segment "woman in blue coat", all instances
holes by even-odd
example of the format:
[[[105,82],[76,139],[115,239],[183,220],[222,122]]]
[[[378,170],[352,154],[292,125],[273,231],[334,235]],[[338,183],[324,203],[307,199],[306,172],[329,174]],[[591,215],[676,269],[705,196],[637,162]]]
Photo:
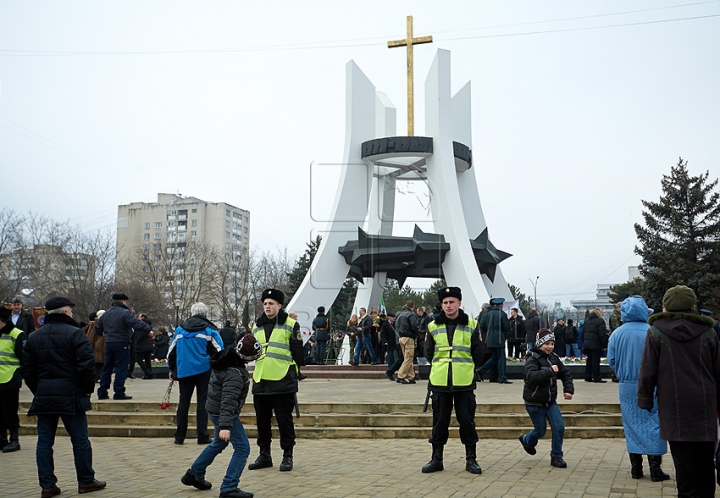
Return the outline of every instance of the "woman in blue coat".
[[[613,332],[609,339],[607,354],[607,360],[619,380],[619,395],[627,449],[630,457],[632,478],[637,479],[643,477],[642,462],[642,454],[648,455],[651,480],[655,482],[670,479],[661,469],[662,455],[667,454],[667,442],[660,438],[657,402],[650,412],[638,407],[637,402],[638,379],[640,370],[642,353],[649,326],[647,322],[648,317],[652,312],[641,296],[631,296],[624,300],[621,306],[621,318],[624,324]]]

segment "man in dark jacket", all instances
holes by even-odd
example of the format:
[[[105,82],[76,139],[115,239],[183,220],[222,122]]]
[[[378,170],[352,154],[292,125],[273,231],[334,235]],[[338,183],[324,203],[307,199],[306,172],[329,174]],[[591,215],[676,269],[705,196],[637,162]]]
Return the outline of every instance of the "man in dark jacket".
[[[113,302],[111,308],[104,313],[95,326],[96,335],[105,337],[105,363],[101,373],[100,385],[97,391],[98,399],[108,399],[112,373],[115,371],[115,378],[113,386],[114,392],[113,400],[133,399],[125,393],[125,381],[127,377],[133,333],[149,333],[151,328],[148,324],[136,318],[134,314],[127,306],[128,296],[123,293],[117,293],[112,296]]]
[[[383,321],[380,333],[380,339],[382,344],[387,352],[387,363],[390,370],[396,362],[396,355],[398,356],[399,351],[398,338],[394,323],[396,316],[394,313],[387,313],[387,319]],[[386,374],[391,381],[395,380],[392,373],[389,369]],[[396,367],[399,368],[400,364]]]
[[[234,345],[237,339],[236,331],[231,325],[231,321],[226,321],[225,324],[219,331],[220,336],[221,336],[224,348],[230,347]]]
[[[190,307],[192,316],[178,326],[172,339],[169,350],[168,359],[170,378],[179,382],[180,394],[176,415],[177,423],[174,444],[183,444],[186,436],[188,421],[188,415],[193,392],[197,389],[196,422],[197,444],[208,444],[211,440],[207,431],[208,416],[205,407],[207,396],[209,379],[211,374],[210,357],[217,352],[223,350],[224,345],[216,326],[207,317],[209,310],[205,303],[197,302]]]
[[[325,313],[325,308],[321,306],[317,308],[318,315],[313,319],[312,326],[312,330],[314,331],[315,347],[316,345],[315,354],[316,362],[318,365],[326,363],[326,355],[327,343],[329,338],[330,326],[329,320]]]
[[[651,326],[646,335],[638,381],[637,406],[646,410],[652,410],[656,393],[661,438],[668,441],[675,466],[678,496],[699,497],[712,497],[715,493],[714,449],[717,438],[717,422],[716,415],[720,402],[720,348],[711,318],[695,314],[696,296],[694,291],[688,287],[681,285],[668,289],[663,298],[663,312],[651,315],[648,321]]]
[[[403,362],[397,372],[397,382],[403,384],[414,384],[415,371],[413,366],[415,343],[419,333],[418,318],[414,310],[415,306],[414,301],[408,300],[401,312],[396,315],[395,328],[399,336],[399,343]]]
[[[20,426],[18,414],[19,406],[19,394],[22,384],[19,367],[23,351],[23,345],[27,337],[25,332],[13,325],[11,318],[11,310],[0,304],[0,447],[4,454],[20,450],[18,431]],[[8,430],[10,434],[10,441],[6,438]]]
[[[601,309],[595,308],[589,313],[588,318],[584,323],[582,335],[583,341],[583,352],[587,357],[584,373],[584,379],[586,382],[605,383],[607,382],[601,378],[600,371],[600,359],[603,349],[607,348],[608,337],[606,324],[602,317],[603,313]]]
[[[476,406],[474,369],[480,366],[484,353],[477,323],[460,308],[462,296],[460,287],[448,287],[437,292],[443,308],[442,314],[429,324],[425,345],[425,355],[431,366],[428,389],[432,391],[433,426],[432,435],[429,441],[432,445],[432,460],[422,468],[422,473],[431,473],[443,470],[443,451],[449,435],[448,429],[454,404],[457,419],[460,426],[460,438],[466,449],[466,471],[480,475],[482,471],[477,462],[476,447],[478,437],[475,427],[475,412]]]
[[[372,360],[372,365],[377,365],[378,363],[376,354],[372,345],[372,340],[373,322],[371,317],[367,313],[365,308],[359,308],[359,314],[360,314],[356,328],[357,332],[357,340],[354,355],[354,361],[350,364],[354,366],[359,366],[361,348],[365,348],[370,355]]]
[[[69,433],[72,444],[79,494],[96,491],[106,487],[106,482],[96,480],[92,464],[92,451],[88,436],[86,412],[91,409],[90,396],[94,390],[95,378],[94,355],[86,335],[72,318],[74,303],[63,297],[52,297],[44,304],[47,311],[44,325],[30,336],[25,344],[21,365],[21,374],[34,396],[28,415],[37,416],[37,428],[38,438],[36,452],[39,482],[43,489],[41,497],[48,498],[61,493],[54,473],[53,448],[59,417],[63,422],[64,428]],[[122,366],[126,372],[127,366],[126,361]]]
[[[263,355],[258,359],[254,368],[252,390],[258,435],[257,443],[261,450],[256,461],[248,466],[249,471],[272,466],[271,449],[271,418],[274,411],[280,434],[280,445],[283,450],[283,458],[279,471],[291,471],[293,467],[293,448],[295,444],[295,434],[292,413],[295,406],[298,387],[298,367],[303,365],[304,358],[302,338],[299,325],[282,308],[284,304],[284,294],[276,289],[266,289],[261,295],[264,311],[257,319],[252,333],[263,348]]]
[[[522,347],[521,345],[525,340],[526,335],[525,330],[525,325],[523,317],[519,314],[519,310],[516,308],[511,308],[511,315],[509,319],[510,330],[508,334],[508,356],[517,359],[519,359],[522,353]]]
[[[487,337],[485,345],[491,352],[491,358],[477,370],[481,381],[484,373],[494,365],[498,368],[498,382],[502,384],[512,384],[512,381],[508,381],[505,373],[506,369],[506,355],[505,346],[506,336],[510,328],[508,317],[502,309],[504,298],[500,297],[491,299],[490,303],[493,308],[484,315],[479,325],[480,329]]]
[[[525,322],[526,336],[526,350],[528,354],[531,350],[535,348],[535,344],[537,337],[538,332],[542,327],[542,323],[536,308],[532,308]]]
[[[31,314],[23,310],[23,302],[17,298],[12,302],[12,321],[15,327],[26,333],[26,337],[35,330],[34,320]]]
[[[151,331],[147,332],[140,332],[133,334],[134,347],[135,355],[135,359],[145,374],[141,379],[148,380],[153,378],[151,360],[152,355],[154,348],[154,340],[155,334]],[[140,313],[139,318],[151,327],[152,327],[152,323],[146,315]]]

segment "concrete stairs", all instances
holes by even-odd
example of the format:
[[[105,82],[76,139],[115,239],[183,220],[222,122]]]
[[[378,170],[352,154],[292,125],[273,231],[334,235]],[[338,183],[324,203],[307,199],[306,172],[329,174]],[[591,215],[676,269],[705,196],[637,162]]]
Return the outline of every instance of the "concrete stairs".
[[[431,433],[432,421],[432,412],[422,413],[422,404],[340,403],[300,403],[301,418],[294,418],[297,438],[333,439],[352,438],[391,438],[428,439]],[[157,403],[117,401],[93,402],[93,409],[87,413],[90,437],[147,437],[172,438],[174,434],[176,404],[172,404],[168,410],[161,410]],[[619,404],[573,404],[561,406],[566,427],[565,438],[624,438]],[[504,404],[478,404],[476,412],[476,425],[479,438],[516,439],[520,433],[527,432],[532,426],[523,404]],[[21,434],[36,434],[35,418],[26,415],[30,403],[21,402],[20,407]],[[250,401],[240,416],[250,439],[257,436],[254,413]],[[190,443],[195,437],[195,407],[193,403],[190,410],[190,418],[187,438]],[[450,437],[459,438],[457,422],[453,417],[450,429]],[[65,435],[65,430],[61,429],[58,433]],[[273,437],[279,437],[275,428]]]

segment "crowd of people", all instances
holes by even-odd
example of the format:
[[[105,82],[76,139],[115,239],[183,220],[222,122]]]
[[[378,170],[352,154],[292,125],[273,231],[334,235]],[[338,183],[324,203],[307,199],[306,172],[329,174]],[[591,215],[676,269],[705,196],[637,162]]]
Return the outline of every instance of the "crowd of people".
[[[552,429],[550,466],[567,468],[562,448],[565,426],[557,403],[559,379],[564,399],[572,399],[576,388],[562,355],[577,355],[579,341],[586,356],[585,382],[601,382],[598,359],[604,351],[617,381],[632,479],[644,478],[642,455],[646,455],[652,482],[671,479],[661,468],[668,444],[674,461],[679,496],[714,496],[718,398],[720,391],[720,327],[707,310],[696,310],[696,294],[688,287],[676,286],[664,293],[662,313],[654,313],[640,296],[632,296],[619,303],[607,325],[600,309],[590,311],[579,332],[571,320],[558,322],[552,330],[544,326],[535,309],[524,320],[515,308],[506,316],[502,298],[491,299],[476,319],[462,311],[462,290],[454,286],[438,291],[438,305],[430,316],[409,300],[398,313],[366,313],[365,309],[348,321],[346,333],[355,340],[354,365],[359,365],[364,351],[373,365],[386,360],[388,378],[400,384],[414,384],[417,349],[431,365],[428,386],[433,408],[432,454],[422,473],[443,471],[443,450],[448,441],[450,420],[454,406],[466,452],[465,469],[472,474],[482,474],[476,453],[475,388],[486,372],[500,383],[510,384],[505,373],[506,353],[525,357],[523,401],[534,429],[518,437],[523,450],[532,456],[549,423]],[[37,465],[42,498],[61,494],[54,473],[53,448],[59,419],[70,434],[80,494],[105,489],[106,483],[95,478],[86,417],[93,392],[99,400],[108,399],[113,374],[113,399],[132,399],[124,390],[132,357],[138,360],[144,373],[152,355],[167,355],[170,378],[180,385],[175,444],[184,444],[191,396],[197,392],[197,443],[205,447],[180,481],[203,491],[213,487],[205,478],[206,469],[230,443],[234,450],[220,489],[220,498],[251,498],[253,494],[239,489],[239,482],[251,450],[239,414],[251,392],[258,433],[259,456],[246,469],[258,470],[274,466],[271,453],[271,418],[276,418],[283,453],[279,471],[292,471],[295,436],[293,416],[305,353],[297,316],[284,310],[285,295],[275,288],[262,292],[263,311],[250,330],[235,331],[228,322],[220,331],[208,318],[208,307],[202,303],[192,304],[190,317],[177,326],[172,336],[159,327],[156,334],[149,318],[128,308],[128,296],[117,292],[109,309],[92,314],[86,328],[73,319],[74,303],[65,297],[52,297],[44,303],[47,312],[43,326],[27,333],[28,324],[21,319],[23,309],[0,307],[0,446],[3,452],[19,451],[17,407],[22,378],[35,396],[28,413],[37,417]],[[334,336],[323,306],[312,324],[318,358],[324,358]],[[246,364],[255,360],[251,383]],[[208,419],[215,425],[214,438],[208,433]]]

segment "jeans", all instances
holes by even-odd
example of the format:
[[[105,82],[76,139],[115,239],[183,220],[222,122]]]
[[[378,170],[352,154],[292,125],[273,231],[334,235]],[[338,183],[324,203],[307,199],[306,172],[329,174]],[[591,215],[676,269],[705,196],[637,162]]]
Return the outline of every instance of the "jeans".
[[[498,370],[498,382],[504,382],[508,380],[505,373],[506,369],[505,348],[488,348],[492,356],[488,361],[477,370],[482,374],[489,370],[494,364]]]
[[[102,398],[108,395],[108,390],[110,386],[112,373],[115,369],[115,379],[113,385],[115,396],[121,396],[125,394],[125,383],[128,373],[128,366],[130,359],[130,343],[107,342],[105,346],[106,350],[105,361],[101,374],[100,385],[97,390],[98,397]]]
[[[179,401],[176,414],[177,426],[175,437],[175,441],[184,441],[186,436],[188,421],[188,415],[193,391],[197,388],[196,420],[197,434],[197,440],[201,441],[209,439],[207,428],[208,415],[205,407],[207,398],[208,387],[211,374],[211,369],[206,372],[201,374],[182,378],[178,380],[180,391]]]
[[[363,338],[358,338],[355,349],[354,356],[354,363],[359,365],[359,357],[362,346],[368,351],[371,357],[372,363],[377,363],[377,357],[374,350],[371,337],[361,337]]]
[[[579,348],[576,342],[571,344],[566,344],[566,356],[569,357],[573,356],[574,357],[580,357],[581,355]]]
[[[220,488],[221,493],[238,489],[240,477],[245,466],[250,452],[250,448],[249,441],[243,426],[236,413],[233,418],[233,425],[230,431],[230,436],[229,443],[232,444],[234,451],[229,463]],[[198,479],[204,479],[207,467],[212,464],[216,456],[220,454],[228,445],[228,443],[220,439],[219,417],[210,413],[209,416],[215,426],[214,439],[200,454],[190,468],[191,473]]]
[[[399,349],[392,349],[388,348],[387,351],[387,364],[389,369],[392,369],[393,366],[396,361],[396,355],[397,355],[399,359]],[[398,370],[401,364],[397,366],[397,368],[393,373]]]
[[[552,402],[547,408],[538,406],[529,405],[525,405],[527,411],[533,423],[534,427],[525,437],[525,444],[530,447],[535,447],[539,439],[545,435],[547,427],[545,420],[549,422],[552,430],[551,447],[551,457],[555,458],[559,458],[563,456],[562,446],[565,428],[564,422],[558,406],[556,402]]]
[[[76,409],[77,413],[73,415],[66,414],[60,415],[55,414],[49,415],[38,414],[37,419],[37,428],[38,436],[36,450],[36,459],[38,470],[39,484],[43,489],[51,487],[58,482],[54,473],[53,447],[58,425],[58,419],[62,418],[64,426],[70,437],[72,445],[77,480],[80,485],[90,484],[94,481],[95,475],[92,465],[92,450],[88,435],[87,419],[85,412]]]

